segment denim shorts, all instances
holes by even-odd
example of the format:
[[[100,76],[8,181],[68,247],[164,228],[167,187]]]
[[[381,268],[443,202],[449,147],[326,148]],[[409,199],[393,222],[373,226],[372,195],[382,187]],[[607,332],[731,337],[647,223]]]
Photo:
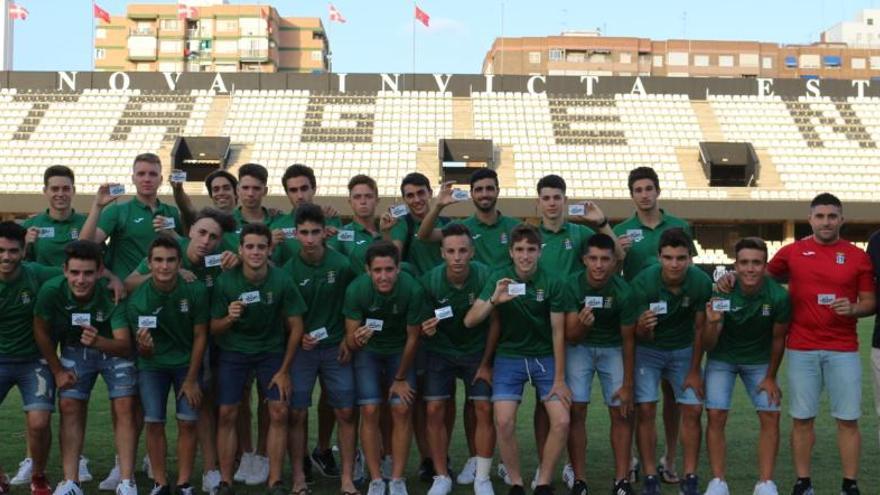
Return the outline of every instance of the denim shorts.
[[[492,395],[492,386],[483,380],[473,383],[474,378],[478,370],[483,356],[483,352],[460,356],[451,356],[439,353],[427,351],[427,371],[425,380],[424,401],[436,401],[450,399],[454,390],[455,379],[459,378],[465,383],[466,397],[471,400],[490,400]]]
[[[658,390],[661,378],[667,380],[673,388],[677,404],[698,405],[702,403],[694,390],[681,388],[690,369],[693,352],[693,347],[673,350],[661,350],[637,345],[635,351],[634,390],[635,403],[657,402],[659,398]]]
[[[357,405],[368,405],[384,403],[387,395],[387,391],[399,369],[402,354],[381,354],[366,350],[361,350],[354,353],[353,364],[354,368]],[[416,390],[416,372],[414,366],[410,366],[406,377],[411,389]],[[393,405],[401,403],[401,399],[395,396],[388,402]]]
[[[842,420],[857,420],[861,414],[861,364],[858,352],[814,351],[799,351],[788,349],[786,353],[787,372],[789,385],[789,414],[796,419],[809,419],[817,416],[822,388],[827,388],[832,417]]]
[[[22,400],[24,411],[54,411],[54,400],[55,394],[54,377],[47,365],[45,360],[34,358],[25,360],[7,359],[0,361],[0,403],[2,403],[13,386],[17,384]]]
[[[524,358],[520,357],[514,357],[496,356],[494,363],[493,378],[493,390],[492,401],[521,401],[524,385],[530,382],[535,388],[540,401],[559,400],[554,397],[548,397],[553,385],[555,369],[555,360],[553,356],[549,356]]]
[[[60,360],[63,367],[74,372],[76,376],[76,382],[73,387],[59,391],[58,397],[85,401],[89,400],[91,392],[100,373],[108,389],[108,398],[113,399],[138,395],[137,381],[138,375],[134,360],[109,355],[92,348],[80,346],[69,346],[62,349]]]
[[[173,388],[176,407],[176,418],[181,421],[198,421],[198,412],[190,404],[186,398],[180,395],[181,388],[188,372],[188,366],[174,369],[158,370],[139,370],[139,382],[140,396],[144,412],[144,421],[148,423],[165,423],[168,397],[168,393]],[[199,386],[203,385],[200,379]]]
[[[283,353],[268,353],[248,354],[232,351],[220,350],[218,354],[217,378],[217,405],[231,405],[238,404],[243,399],[245,387],[251,383],[251,377],[255,375],[259,387],[268,401],[280,401],[280,392],[277,387],[268,388],[273,376],[279,371],[283,362]]]
[[[354,377],[351,362],[345,363],[340,363],[337,358],[339,353],[339,345],[318,346],[311,350],[297,349],[291,368],[291,379],[293,391],[290,402],[291,408],[304,409],[312,405],[312,393],[317,379],[320,374],[322,390],[326,394],[329,406],[335,409],[349,408],[353,407],[355,402],[354,397],[355,392]]]
[[[736,377],[739,376],[756,410],[774,412],[781,410],[779,405],[770,405],[769,397],[765,391],[759,391],[758,386],[766,376],[770,364],[754,364],[750,365],[744,364],[737,365],[718,360],[708,360],[704,372],[705,407],[711,409],[730,410]]]
[[[624,372],[622,350],[620,346],[610,347],[602,347],[582,345],[566,345],[566,381],[572,393],[572,400],[576,403],[590,403],[592,385],[594,374],[598,375],[605,404],[610,407],[615,407],[620,405],[618,400],[611,398],[623,386]]]

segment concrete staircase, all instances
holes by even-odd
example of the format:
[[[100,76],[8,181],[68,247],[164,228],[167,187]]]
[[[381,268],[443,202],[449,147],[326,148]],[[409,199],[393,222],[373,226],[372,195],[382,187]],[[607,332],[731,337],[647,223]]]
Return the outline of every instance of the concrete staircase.
[[[692,100],[691,105],[697,117],[704,141],[724,141],[724,136],[716,116],[709,102],[703,101]]]
[[[474,128],[474,123],[473,104],[471,98],[459,97],[453,97],[453,134],[452,138],[459,139],[472,139],[475,137]]]
[[[689,188],[704,188],[708,187],[708,181],[702,168],[702,165],[699,160],[699,152],[697,148],[676,148],[675,153],[687,186]]]

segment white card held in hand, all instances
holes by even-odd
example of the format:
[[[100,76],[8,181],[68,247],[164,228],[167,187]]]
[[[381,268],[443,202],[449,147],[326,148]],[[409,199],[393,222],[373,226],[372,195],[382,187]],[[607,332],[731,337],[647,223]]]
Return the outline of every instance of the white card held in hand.
[[[166,230],[170,230],[174,229],[176,225],[174,217],[163,217],[162,229]]]
[[[39,228],[38,229],[38,238],[54,238],[55,234],[54,229],[54,227],[41,227]]]
[[[435,315],[438,320],[441,320],[453,317],[453,311],[451,306],[446,306],[439,308],[435,309]]]
[[[568,215],[573,216],[585,216],[585,206],[581,204],[574,204],[568,206]]]
[[[726,312],[730,311],[731,305],[729,299],[713,299],[712,302],[712,307],[713,311],[720,312]]]
[[[222,254],[214,254],[212,255],[208,255],[204,257],[204,263],[205,267],[211,267],[220,266],[221,264]]]
[[[456,201],[463,201],[469,199],[470,195],[469,195],[468,191],[467,191],[460,189],[453,189],[452,192],[452,198]]]
[[[328,337],[328,331],[324,326],[313,331],[309,332],[309,336],[318,341],[320,341]]]
[[[157,316],[138,316],[138,327],[143,328],[152,329],[157,328]]]
[[[293,228],[283,228],[281,229],[283,233],[283,234],[286,239],[294,239],[295,237],[295,229]]]
[[[91,326],[90,321],[90,313],[71,313],[71,324],[78,326]]]
[[[586,296],[584,299],[584,303],[585,307],[599,309],[603,308],[603,304],[604,300],[602,296]]]
[[[367,318],[365,322],[365,326],[369,329],[374,332],[378,332],[382,331],[384,322],[383,320],[377,319]]]
[[[119,184],[111,184],[109,188],[109,194],[112,196],[119,196],[125,194],[125,188],[123,185]]]
[[[662,315],[667,314],[667,301],[659,301],[650,303],[649,307],[650,311],[656,315]]]
[[[342,242],[353,242],[355,238],[355,234],[353,230],[340,230],[337,235],[337,239]]]
[[[181,183],[186,182],[187,178],[187,173],[184,171],[175,169],[171,172],[170,179],[172,183]]]
[[[526,284],[522,283],[512,283],[508,285],[508,295],[515,296],[526,295]]]
[[[836,294],[818,294],[818,304],[821,305],[832,305],[836,298]]]
[[[391,207],[390,210],[391,216],[394,218],[399,218],[405,216],[408,212],[408,207],[404,204],[398,204]]]
[[[260,291],[252,291],[246,292],[241,294],[240,299],[245,304],[251,304],[255,303],[260,302]]]

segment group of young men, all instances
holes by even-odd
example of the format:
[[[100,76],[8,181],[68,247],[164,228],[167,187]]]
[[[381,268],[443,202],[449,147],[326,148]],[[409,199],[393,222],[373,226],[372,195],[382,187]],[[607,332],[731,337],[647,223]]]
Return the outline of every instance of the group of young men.
[[[413,435],[421,454],[420,478],[430,482],[429,495],[447,495],[453,487],[450,453],[457,379],[465,386],[464,418],[468,457],[456,480],[480,495],[494,494],[490,475],[496,443],[501,457],[500,473],[513,495],[525,494],[516,431],[517,412],[527,383],[535,387],[534,434],[539,466],[531,483],[533,494],[551,494],[558,459],[568,452],[562,475],[572,495],[586,495],[586,418],[595,374],[611,419],[610,441],[615,462],[611,494],[630,495],[641,468],[641,494],[660,495],[662,482],[678,483],[681,494],[727,495],[724,430],[736,377],[741,377],[759,418],[757,495],[777,494],[773,476],[779,441],[780,386],[776,378],[784,353],[788,362],[788,388],[796,479],[792,495],[811,495],[810,465],[820,393],[827,387],[838,436],[845,495],[858,494],[860,379],[856,321],[875,312],[875,270],[868,255],[839,237],[844,211],[836,196],[820,193],[809,206],[812,235],[784,247],[771,261],[762,239],[744,238],[735,243],[735,269],[714,281],[692,262],[694,249],[689,225],[659,208],[660,183],[653,169],[632,169],[628,183],[636,212],[614,228],[595,202],[569,202],[564,179],[550,174],[537,182],[538,227],[506,216],[498,210],[499,182],[493,169],[474,171],[467,192],[443,182],[435,199],[429,179],[418,173],[407,174],[400,186],[403,203],[379,213],[377,182],[362,174],[348,184],[352,221],[343,225],[336,209],[314,205],[317,183],[310,167],[292,164],[281,179],[293,209],[287,214],[263,207],[269,173],[259,164],[242,165],[237,178],[221,170],[204,181],[215,207],[196,212],[179,181],[172,182],[178,209],[157,199],[162,170],[157,156],[143,153],[133,163],[134,198],[123,202],[117,185],[101,185],[87,216],[71,210],[75,174],[63,165],[48,168],[44,180],[49,209],[23,223],[0,222],[0,398],[18,385],[27,419],[29,458],[13,481],[30,483],[32,494],[51,494],[45,472],[51,441],[49,421],[58,397],[63,475],[55,495],[82,495],[81,483],[91,478],[83,459],[88,401],[98,375],[103,376],[111,403],[117,466],[100,488],[133,495],[137,445],[144,426],[153,495],[172,494],[166,460],[166,402],[173,389],[178,428],[176,494],[196,493],[191,481],[197,449],[202,451],[204,492],[232,495],[235,481],[267,485],[269,495],[308,494],[312,463],[327,476],[338,476],[341,494],[406,495],[406,466]],[[704,488],[696,477],[704,407],[707,411],[706,442],[713,479]],[[249,396],[255,380],[262,407],[257,453],[251,453]],[[308,455],[307,414],[319,381],[319,447]],[[667,454],[657,461],[656,410],[663,391]],[[474,215],[456,222],[441,215],[445,207],[471,198]],[[679,479],[674,465],[680,427],[684,474]],[[340,462],[337,468],[328,440],[335,422]],[[293,475],[289,491],[282,476],[289,457]],[[869,253],[880,259],[880,242],[873,237]],[[3,474],[0,493],[10,490]]]

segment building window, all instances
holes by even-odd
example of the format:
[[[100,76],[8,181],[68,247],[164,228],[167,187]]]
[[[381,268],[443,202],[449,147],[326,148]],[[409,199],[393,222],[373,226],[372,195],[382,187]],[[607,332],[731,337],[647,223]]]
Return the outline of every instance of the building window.
[[[582,50],[567,50],[565,56],[566,62],[573,63],[584,63],[586,59],[586,52]]]
[[[820,58],[818,54],[804,54],[800,56],[799,66],[802,68],[820,68]]]
[[[866,21],[868,26],[873,26],[874,24],[874,19],[872,18],[868,18]]]
[[[773,61],[772,57],[763,57],[762,60],[762,68],[765,69],[772,69],[773,67]]]
[[[592,63],[604,63],[607,61],[607,57],[605,53],[593,53],[589,55],[589,62]]]
[[[836,56],[828,55],[823,57],[823,62],[826,68],[841,68],[841,56]]]
[[[541,52],[537,51],[530,51],[528,54],[529,63],[532,64],[540,64],[541,62]]]
[[[739,65],[742,67],[758,67],[759,58],[758,54],[743,53],[739,55]]]
[[[94,52],[95,60],[101,60],[105,59],[106,55],[106,50],[103,48],[96,48]]]
[[[851,61],[851,65],[852,69],[861,70],[866,68],[866,60],[863,58],[852,58]]]
[[[95,31],[95,38],[98,39],[106,39],[107,31],[106,29],[102,28],[97,28]]]
[[[265,19],[257,18],[241,18],[239,20],[240,36],[265,36],[267,33],[267,24]]]
[[[237,31],[238,27],[238,21],[234,20],[222,19],[217,19],[216,22],[216,30],[219,32],[232,32]]]
[[[718,58],[718,63],[719,67],[734,67],[734,56],[730,55],[720,55]]]
[[[653,58],[653,66],[656,67],[663,67],[663,56],[661,55],[655,55]]]
[[[217,40],[214,48],[214,52],[218,54],[229,54],[238,52],[238,42],[235,40]]]
[[[323,61],[323,52],[321,51],[315,50],[311,52],[311,60],[317,62],[319,62]]]
[[[552,62],[556,62],[564,60],[564,51],[558,48],[554,48],[549,50],[549,60]]]
[[[628,64],[632,63],[632,53],[628,53],[624,52],[626,53],[620,53],[619,56],[619,63],[624,64]]]
[[[180,29],[179,21],[176,19],[162,19],[160,22],[160,30],[176,31]]]
[[[709,56],[707,55],[695,55],[693,65],[697,67],[708,67],[709,65]]]
[[[689,54],[686,52],[669,52],[667,55],[667,65],[672,66],[687,66],[689,63]]]
[[[175,40],[161,40],[160,43],[160,51],[166,53],[179,53],[183,52],[183,42]]]

